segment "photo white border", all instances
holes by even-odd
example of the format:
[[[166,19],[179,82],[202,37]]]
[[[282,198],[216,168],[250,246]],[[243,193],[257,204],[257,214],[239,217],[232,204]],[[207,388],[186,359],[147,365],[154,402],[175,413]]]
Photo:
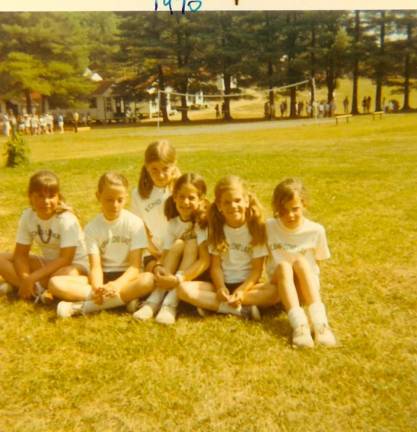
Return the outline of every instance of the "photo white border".
[[[417,4],[416,0],[397,0],[394,5],[393,0],[343,0],[338,2],[327,0],[238,0],[239,6],[235,6],[235,0],[196,0],[201,2],[201,6],[200,11],[227,10],[233,11],[266,10],[346,10],[417,9]],[[14,0],[10,2],[2,1],[0,4],[0,12],[15,11],[134,11],[154,11],[155,0],[72,0],[69,2],[58,2],[55,0]],[[171,0],[174,11],[181,11],[182,0]],[[166,6],[162,7],[163,0],[158,0],[160,4],[159,11],[168,10]]]

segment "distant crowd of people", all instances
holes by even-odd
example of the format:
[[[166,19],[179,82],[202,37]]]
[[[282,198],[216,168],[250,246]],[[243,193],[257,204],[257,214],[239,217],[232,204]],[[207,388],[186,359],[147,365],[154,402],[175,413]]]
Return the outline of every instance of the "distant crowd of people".
[[[4,136],[8,137],[17,132],[24,135],[34,135],[51,134],[55,132],[64,133],[64,125],[65,119],[63,113],[54,114],[47,112],[43,114],[21,114],[15,115],[14,111],[9,111],[2,114],[0,112],[0,127]],[[88,113],[81,116],[75,110],[67,120],[72,125],[74,132],[78,132],[79,125],[86,126],[91,124],[91,118]]]
[[[58,132],[63,133],[64,131],[64,118],[62,114],[58,114],[55,119],[51,113],[37,114],[29,114],[15,115],[13,111],[5,112],[0,118],[2,123],[2,131],[4,135],[8,137],[13,133],[19,132],[20,134],[31,135],[50,134],[57,130]]]

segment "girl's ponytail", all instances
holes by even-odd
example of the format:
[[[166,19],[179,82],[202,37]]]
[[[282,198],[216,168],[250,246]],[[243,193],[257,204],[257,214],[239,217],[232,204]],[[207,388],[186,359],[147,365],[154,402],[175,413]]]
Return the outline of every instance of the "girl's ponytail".
[[[209,209],[208,214],[208,242],[218,253],[223,254],[227,252],[228,246],[225,236],[224,231],[224,225],[225,221],[216,204],[217,203],[212,203]]]
[[[152,191],[153,186],[153,182],[147,170],[146,169],[145,165],[144,165],[141,170],[139,179],[138,184],[138,192],[141,198],[145,199],[149,198],[150,195]]]
[[[175,204],[173,196],[171,195],[166,199],[164,207],[164,213],[167,219],[169,220],[174,218],[178,216],[179,214]]]
[[[246,214],[246,218],[249,231],[252,237],[252,246],[261,245],[266,243],[266,234],[265,221],[263,212],[262,207],[259,201],[256,196],[249,192],[248,197],[249,205]]]

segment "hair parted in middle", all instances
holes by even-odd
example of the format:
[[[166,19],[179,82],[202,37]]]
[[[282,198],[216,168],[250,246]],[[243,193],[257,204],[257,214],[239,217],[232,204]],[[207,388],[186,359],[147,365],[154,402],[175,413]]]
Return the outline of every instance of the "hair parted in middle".
[[[127,191],[128,187],[128,181],[124,175],[116,172],[111,171],[104,173],[100,178],[98,184],[98,193],[102,193],[103,190],[106,185],[111,185],[124,186]]]
[[[248,200],[248,206],[246,210],[246,223],[252,238],[251,243],[252,246],[261,245],[266,243],[266,235],[265,220],[262,207],[258,199],[253,193],[249,192],[243,180],[237,176],[230,175],[222,178],[217,183],[215,187],[215,201],[210,206],[208,215],[209,231],[208,239],[209,243],[218,253],[223,254],[227,252],[229,246],[226,240],[224,230],[225,220],[218,207],[224,192],[231,190],[241,190],[243,194]]]
[[[209,201],[205,198],[207,191],[207,186],[203,177],[195,173],[185,173],[176,180],[173,187],[172,195],[168,197],[165,203],[164,212],[168,220],[175,218],[179,215],[174,199],[175,195],[179,192],[182,186],[186,184],[192,184],[197,190],[201,200],[197,211],[193,218],[192,222],[197,223],[201,228],[205,228],[207,225],[207,210],[209,206]]]
[[[145,165],[155,162],[160,161],[163,163],[174,166],[177,161],[175,148],[166,140],[161,140],[150,143],[145,151],[144,164],[141,169],[138,185],[138,191],[141,198],[149,198],[150,195],[154,186],[152,179],[147,170]],[[175,166],[174,167],[173,177],[170,188],[180,174],[179,169]]]
[[[284,207],[286,203],[294,198],[295,193],[298,194],[304,207],[308,207],[308,196],[305,188],[301,180],[294,178],[286,178],[277,185],[274,190],[272,198],[272,209],[275,215],[280,215],[285,209]]]

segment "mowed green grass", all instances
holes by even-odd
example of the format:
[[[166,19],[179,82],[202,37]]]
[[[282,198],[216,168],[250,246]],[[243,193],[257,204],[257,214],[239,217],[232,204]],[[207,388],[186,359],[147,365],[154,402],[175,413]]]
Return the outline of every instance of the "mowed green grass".
[[[354,118],[350,124],[333,124],[222,133],[204,134],[197,128],[182,136],[179,128],[161,129],[178,150],[179,165],[183,172],[195,171],[206,177],[211,197],[215,181],[225,174],[240,174],[258,195],[270,216],[269,202],[274,185],[287,176],[302,177],[311,195],[310,217],[325,225],[333,258],[322,265],[322,296],[328,308],[330,321],[340,343],[335,349],[293,350],[289,344],[290,330],[286,316],[278,307],[265,312],[261,322],[246,322],[234,317],[212,315],[202,320],[191,308],[183,307],[176,325],[168,328],[152,323],[138,323],[122,310],[62,321],[56,320],[54,308],[18,301],[15,296],[0,297],[0,431],[378,431],[413,431],[417,429],[416,383],[417,231],[417,115],[391,115],[375,121],[368,117]],[[12,250],[18,216],[27,204],[26,189],[29,175],[37,169],[50,168],[61,177],[63,194],[85,224],[98,210],[94,197],[97,178],[109,168],[124,173],[134,187],[147,144],[159,136],[155,128],[119,128],[27,139],[32,151],[32,163],[28,168],[0,169],[1,200],[0,213],[0,250]]]

